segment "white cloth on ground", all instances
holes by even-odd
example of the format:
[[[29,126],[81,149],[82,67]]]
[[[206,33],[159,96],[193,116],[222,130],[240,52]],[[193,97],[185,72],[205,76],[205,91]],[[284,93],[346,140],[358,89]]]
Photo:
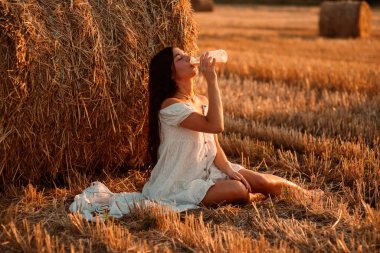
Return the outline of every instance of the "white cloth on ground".
[[[97,181],[93,183],[80,194],[76,195],[68,210],[74,213],[78,212],[84,218],[89,221],[96,221],[98,216],[102,222],[108,218],[106,217],[120,218],[124,215],[128,215],[134,206],[141,207],[161,205],[162,207],[166,207],[172,210],[180,212],[186,210],[194,208],[194,205],[169,206],[165,203],[161,203],[148,200],[139,192],[129,192],[113,193],[102,183]]]

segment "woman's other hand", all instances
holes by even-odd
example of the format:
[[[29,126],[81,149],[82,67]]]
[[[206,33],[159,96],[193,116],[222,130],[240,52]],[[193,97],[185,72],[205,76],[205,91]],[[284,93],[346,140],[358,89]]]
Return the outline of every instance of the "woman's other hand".
[[[206,54],[201,55],[200,60],[200,66],[199,64],[200,72],[202,73],[206,80],[208,84],[209,84],[215,81],[217,77],[215,69],[215,58],[210,57],[208,54],[208,52],[204,53]]]
[[[243,175],[236,171],[232,169],[231,169],[226,173],[231,179],[240,181],[245,185],[249,192],[251,192],[251,187],[247,180],[245,179]]]

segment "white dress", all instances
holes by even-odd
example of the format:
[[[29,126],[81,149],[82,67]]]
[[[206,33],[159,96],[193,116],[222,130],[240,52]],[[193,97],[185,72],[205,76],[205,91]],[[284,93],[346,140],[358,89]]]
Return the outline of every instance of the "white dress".
[[[157,205],[165,206],[172,210],[181,212],[190,209],[198,208],[200,203],[206,194],[209,188],[214,185],[216,181],[229,178],[228,176],[217,168],[213,162],[216,155],[216,146],[213,134],[203,133],[180,127],[180,123],[195,110],[190,103],[175,103],[159,111],[160,131],[160,136],[161,142],[158,151],[158,161],[151,173],[150,178],[143,188],[142,193],[138,192],[129,192],[113,193],[106,186],[100,182],[94,182],[80,194],[76,195],[73,202],[70,206],[70,212],[79,212],[86,220],[96,221],[98,217],[103,221],[109,217],[114,217],[119,218],[129,213],[132,205],[148,206]],[[231,163],[233,169],[239,171],[242,167],[237,164]],[[207,105],[202,105],[203,115],[207,115]]]
[[[142,192],[145,197],[149,199],[158,200],[179,206],[185,204],[191,204],[195,207],[201,202],[209,188],[214,185],[216,181],[229,178],[228,176],[217,168],[213,162],[216,155],[216,146],[213,134],[194,131],[181,127],[180,123],[192,113],[196,111],[193,107],[191,103],[175,103],[160,110],[159,114],[160,128],[160,138],[161,142],[158,151],[158,161],[151,173],[150,179],[144,186]],[[241,169],[240,165],[231,163],[233,169],[237,171]],[[207,105],[202,105],[203,115],[207,114]]]

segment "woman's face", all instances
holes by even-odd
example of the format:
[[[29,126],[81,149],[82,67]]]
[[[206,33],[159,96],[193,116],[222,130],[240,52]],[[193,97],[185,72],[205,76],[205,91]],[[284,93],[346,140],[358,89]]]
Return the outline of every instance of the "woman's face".
[[[173,48],[173,68],[174,66],[173,72],[173,76],[175,80],[185,80],[193,78],[198,72],[198,68],[197,67],[190,64],[190,56],[188,55],[182,50],[178,48]]]

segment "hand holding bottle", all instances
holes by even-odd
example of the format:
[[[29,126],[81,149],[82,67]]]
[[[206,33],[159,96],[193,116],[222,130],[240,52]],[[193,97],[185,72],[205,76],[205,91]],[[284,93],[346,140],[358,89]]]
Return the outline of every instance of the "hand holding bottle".
[[[207,83],[208,97],[208,101],[209,107],[207,115],[207,121],[215,123],[216,126],[218,126],[217,131],[223,131],[224,127],[223,107],[220,93],[218,85],[217,76],[215,69],[215,65],[216,61],[215,57],[210,56],[208,51],[206,53],[199,57],[199,70],[205,78]],[[190,62],[191,63],[191,59]]]
[[[215,69],[215,58],[210,57],[208,52],[206,52],[206,53],[200,56],[200,62],[199,69],[205,78],[208,84],[215,82],[217,77]]]

